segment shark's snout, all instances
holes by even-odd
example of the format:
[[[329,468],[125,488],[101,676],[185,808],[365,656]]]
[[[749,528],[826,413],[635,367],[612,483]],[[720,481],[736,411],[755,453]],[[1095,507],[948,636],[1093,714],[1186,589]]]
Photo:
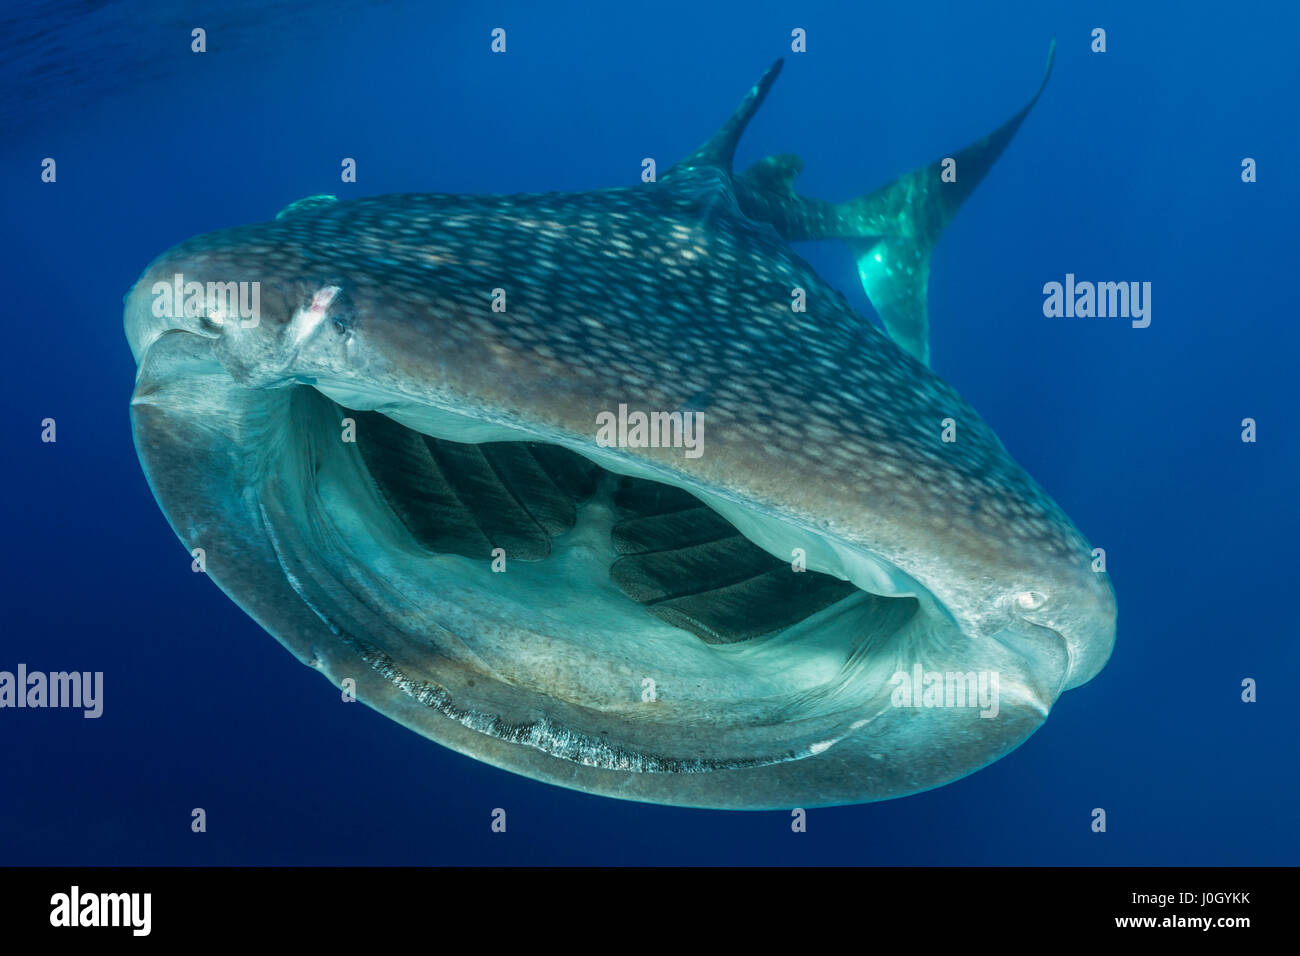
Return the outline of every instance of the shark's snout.
[[[274,318],[275,294],[267,295],[265,271],[244,261],[244,256],[224,249],[208,253],[192,250],[192,240],[161,255],[148,267],[124,297],[124,324],[128,340],[137,359],[158,336],[167,332],[187,332],[214,339],[231,328],[250,329],[259,327],[265,319]]]
[[[160,335],[170,332],[187,332],[212,341],[211,354],[239,384],[259,388],[319,374],[327,376],[345,369],[354,375],[365,367],[358,344],[358,309],[343,279],[310,270],[294,270],[298,257],[286,249],[268,256],[265,245],[230,242],[213,251],[195,250],[192,242],[182,244],[155,260],[124,298],[124,326],[136,361]]]

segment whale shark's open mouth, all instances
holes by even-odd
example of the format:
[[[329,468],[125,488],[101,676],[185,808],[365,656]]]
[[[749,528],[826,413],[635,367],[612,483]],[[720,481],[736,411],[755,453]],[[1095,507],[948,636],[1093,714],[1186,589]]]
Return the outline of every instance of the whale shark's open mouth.
[[[329,627],[349,636],[368,663],[430,705],[475,729],[592,766],[653,772],[690,772],[771,763],[811,755],[861,721],[861,701],[892,691],[899,649],[918,639],[918,597],[876,595],[840,578],[775,558],[697,496],[665,482],[618,473],[560,445],[530,440],[466,442],[482,425],[408,410],[403,416],[440,424],[433,434],[402,425],[377,411],[353,411],[303,385],[282,399],[292,429],[264,444],[279,451],[280,494],[261,506],[287,579]],[[373,638],[380,618],[402,627],[401,646],[415,641],[481,674],[452,691],[443,671],[436,680],[408,669]],[[732,506],[770,545],[786,537],[790,554],[809,537],[753,510]],[[780,734],[764,752],[755,755],[751,736],[762,726]],[[728,748],[725,717],[751,739]],[[361,620],[359,606],[373,610],[375,620]],[[556,717],[557,702],[572,710],[566,718]],[[803,720],[803,740],[789,734]]]

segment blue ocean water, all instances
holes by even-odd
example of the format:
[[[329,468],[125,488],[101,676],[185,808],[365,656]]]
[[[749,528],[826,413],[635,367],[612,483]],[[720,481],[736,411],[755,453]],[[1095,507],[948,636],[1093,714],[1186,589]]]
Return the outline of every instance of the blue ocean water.
[[[0,21],[4,297],[3,584],[0,667],[105,672],[104,716],[88,721],[75,711],[0,710],[0,864],[572,863],[663,864],[1294,864],[1300,861],[1296,695],[1296,363],[1297,74],[1290,43],[1300,15],[1281,4],[860,4],[210,4],[34,3]],[[667,165],[709,136],[770,61],[785,54],[787,67],[742,144],[737,165],[783,151],[804,157],[801,193],[835,199],[857,195],[990,132],[1033,93],[1051,35],[1060,43],[1053,80],[1010,148],[951,224],[935,252],[930,290],[934,368],[972,403],[1014,456],[1106,554],[1120,609],[1113,659],[1094,681],[1062,696],[1046,724],[1019,749],[986,769],[934,791],[882,803],[811,811],[806,834],[791,833],[789,814],[707,812],[620,802],[539,784],[443,750],[363,706],[340,706],[338,691],[294,659],[203,576],[195,573],[144,482],[126,414],[135,368],[123,334],[121,297],[155,254],[197,233],[265,218],[312,193],[574,191],[636,182],[645,155]],[[1065,277],[1152,282],[1152,323],[1044,317],[1042,286]],[[867,316],[848,248],[827,242],[799,250]],[[338,181],[342,156],[358,158],[358,183]],[[489,52],[492,28],[507,29],[508,53]],[[207,29],[207,53],[190,52],[191,28]],[[488,828],[495,807],[509,810],[507,834]],[[207,833],[190,832],[191,808],[207,810]],[[807,30],[807,53],[789,52],[793,28]],[[56,419],[58,442],[41,443],[42,419]],[[1257,160],[1258,182],[1242,183],[1242,158]],[[57,160],[57,183],[41,182],[43,158]],[[1258,442],[1241,442],[1242,419],[1257,421]],[[1241,702],[1243,679],[1257,680],[1258,702]],[[1107,30],[1107,52],[1089,50],[1095,27]],[[1097,807],[1107,810],[1106,833],[1090,828]]]

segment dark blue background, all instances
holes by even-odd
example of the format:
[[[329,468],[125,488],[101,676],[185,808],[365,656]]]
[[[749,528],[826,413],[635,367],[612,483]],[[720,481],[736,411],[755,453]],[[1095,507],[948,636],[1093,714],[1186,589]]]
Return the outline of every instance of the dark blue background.
[[[1297,81],[1292,48],[1298,17],[1278,4],[1043,4],[691,4],[482,4],[476,12],[436,13],[445,4],[184,6],[35,4],[32,19],[4,25],[3,250],[3,615],[0,668],[104,670],[105,716],[85,721],[77,711],[0,710],[0,863],[795,863],[1296,864],[1300,846],[1296,754],[1296,356]],[[636,182],[644,155],[665,167],[709,135],[800,26],[809,32],[742,145],[738,165],[777,151],[804,156],[803,193],[835,200],[861,193],[991,131],[1033,92],[1052,33],[1060,42],[1055,78],[1008,152],[954,221],[936,251],[930,295],[934,368],[962,392],[1107,558],[1121,608],[1116,652],[1099,678],[1062,698],[1043,728],[1018,750],[985,770],[935,791],[885,803],[811,811],[807,834],[791,834],[788,814],[703,812],[619,802],[538,784],[453,754],[355,704],[289,655],[200,574],[165,522],[137,465],[126,412],[135,369],[121,328],[121,297],[152,257],[189,235],[268,217],[307,194],[577,190]],[[1069,271],[1083,279],[1152,281],[1153,323],[1043,318],[1041,286]],[[800,250],[866,313],[846,247],[823,243]],[[209,53],[189,53],[189,28],[209,29]],[[359,183],[339,183],[340,157],[358,158]],[[489,30],[508,29],[509,53],[489,54]],[[491,808],[508,809],[508,834],[489,833]],[[1258,159],[1259,183],[1240,183],[1242,157]],[[190,833],[190,808],[207,808],[208,833]],[[1108,29],[1109,53],[1088,51],[1094,26]],[[1241,418],[1259,421],[1258,444],[1239,441]],[[39,182],[44,156],[58,159],[58,184]],[[1259,703],[1239,702],[1245,676],[1259,680]],[[41,444],[39,422],[57,418],[58,444]],[[1091,808],[1108,810],[1108,833],[1090,832]]]

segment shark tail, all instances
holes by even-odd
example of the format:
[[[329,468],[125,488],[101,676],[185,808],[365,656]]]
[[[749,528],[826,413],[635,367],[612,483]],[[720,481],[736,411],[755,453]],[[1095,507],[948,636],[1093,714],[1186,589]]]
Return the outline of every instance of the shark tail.
[[[913,170],[874,192],[845,202],[832,203],[796,195],[792,183],[803,167],[798,157],[786,155],[765,158],[734,179],[741,209],[752,218],[771,223],[788,241],[839,238],[848,242],[855,255],[860,281],[891,339],[923,363],[929,365],[929,328],[927,298],[930,254],[945,226],[1002,154],[1046,86],[1054,60],[1056,41],[1053,37],[1041,85],[1022,109],[990,134],[951,155]]]

